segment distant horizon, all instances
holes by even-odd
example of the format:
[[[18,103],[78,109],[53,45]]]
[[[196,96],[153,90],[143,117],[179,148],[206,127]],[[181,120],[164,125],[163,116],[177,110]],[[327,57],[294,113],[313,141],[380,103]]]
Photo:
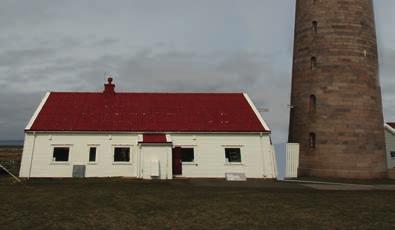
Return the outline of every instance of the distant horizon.
[[[9,145],[23,145],[24,143],[24,139],[19,139],[21,140],[0,140],[0,146]]]

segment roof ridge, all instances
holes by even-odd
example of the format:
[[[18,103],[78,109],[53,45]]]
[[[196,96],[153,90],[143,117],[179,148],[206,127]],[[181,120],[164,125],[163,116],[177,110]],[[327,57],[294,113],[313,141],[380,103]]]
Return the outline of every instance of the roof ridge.
[[[137,91],[133,92],[116,92],[116,94],[203,94],[201,95],[208,94],[216,94],[220,95],[227,94],[243,94],[246,92],[142,92]],[[97,92],[79,91],[49,91],[50,93],[69,94],[104,94],[101,92]]]

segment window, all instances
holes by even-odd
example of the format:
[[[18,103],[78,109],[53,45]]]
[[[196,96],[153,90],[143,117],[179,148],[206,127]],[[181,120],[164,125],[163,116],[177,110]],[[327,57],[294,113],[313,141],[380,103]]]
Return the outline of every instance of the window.
[[[312,24],[312,30],[315,35],[318,31],[318,22],[317,21],[313,21]]]
[[[126,147],[116,147],[114,150],[114,162],[129,162],[130,160],[130,148]]]
[[[55,147],[53,151],[53,161],[56,162],[67,162],[69,159],[69,148],[67,147]]]
[[[316,69],[317,65],[317,59],[314,55],[312,58],[311,56],[311,68],[312,70]]]
[[[89,154],[89,162],[96,162],[96,149],[98,148],[94,147],[90,147]]]
[[[309,107],[309,111],[312,113],[315,113],[316,111],[316,106],[317,100],[315,95],[310,95]]]
[[[309,147],[313,149],[316,148],[316,137],[315,133],[310,133],[309,136]]]
[[[395,160],[395,151],[391,151],[390,154],[392,159],[393,157]]]
[[[182,158],[182,162],[194,162],[194,149],[192,148],[182,148],[181,151]]]
[[[232,163],[230,162],[235,162],[240,163],[241,161],[241,152],[240,148],[225,148],[225,153],[226,161]]]

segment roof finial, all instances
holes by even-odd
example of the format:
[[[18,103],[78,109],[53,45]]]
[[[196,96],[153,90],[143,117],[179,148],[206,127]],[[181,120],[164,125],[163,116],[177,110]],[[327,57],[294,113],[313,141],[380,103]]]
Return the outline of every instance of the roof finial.
[[[109,94],[113,94],[116,92],[114,91],[115,85],[111,82],[113,82],[113,79],[112,75],[108,75],[107,81],[109,82],[106,84],[104,84],[105,87],[103,92]]]
[[[107,82],[108,80],[108,84],[112,84],[113,80],[113,79],[112,75],[108,75]]]

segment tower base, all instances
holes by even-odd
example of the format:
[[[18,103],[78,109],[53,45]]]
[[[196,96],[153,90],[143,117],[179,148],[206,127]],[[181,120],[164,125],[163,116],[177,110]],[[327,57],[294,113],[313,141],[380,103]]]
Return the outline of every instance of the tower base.
[[[389,169],[388,172],[388,178],[391,179],[395,180],[395,169]]]
[[[355,179],[384,179],[388,177],[387,171],[362,170],[353,170],[349,169],[345,170],[333,169],[321,169],[303,168],[299,168],[298,171],[298,176],[305,177],[309,177],[330,178]]]

